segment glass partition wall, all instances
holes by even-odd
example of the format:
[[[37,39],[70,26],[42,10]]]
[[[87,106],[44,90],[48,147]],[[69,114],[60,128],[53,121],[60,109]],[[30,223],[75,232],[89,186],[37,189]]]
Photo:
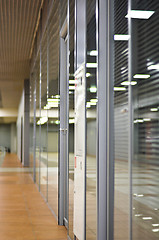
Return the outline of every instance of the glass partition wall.
[[[132,68],[131,77],[135,83],[132,94],[133,114],[133,124],[134,144],[134,148],[132,168],[132,204],[133,212],[132,217],[133,235],[133,239],[142,239],[146,240],[151,239],[159,239],[159,198],[158,179],[159,175],[158,170],[158,159],[159,139],[158,135],[159,119],[159,101],[158,94],[159,86],[158,82],[159,72],[159,32],[158,28],[159,18],[159,2],[156,0],[152,1],[149,0],[145,1],[131,1],[131,14],[141,13],[135,18],[132,14],[131,21],[131,60],[131,64]]]
[[[128,74],[128,40],[124,40],[124,36],[128,36],[128,19],[125,17],[127,13],[128,8],[128,4],[127,0],[117,1],[114,2],[114,185],[115,183],[114,190],[114,239],[116,240],[120,239],[127,240],[129,237],[129,196],[130,192],[129,181],[129,155],[128,150],[129,134],[128,97],[128,90],[129,85]]]
[[[114,191],[114,239],[154,240],[159,238],[159,220],[158,159],[158,130],[159,124],[158,117],[159,107],[158,88],[159,66],[158,56],[159,40],[158,30],[159,12],[159,2],[155,0],[114,0],[113,16],[114,22],[113,40],[114,56],[114,61],[108,64],[113,65],[114,77],[114,105],[112,109],[114,116],[114,132],[112,131],[114,138],[114,185],[110,185]],[[46,25],[37,37],[38,48],[34,66],[31,73],[30,96],[30,168],[36,167],[32,174],[42,194],[57,217],[58,213],[59,184],[58,180],[60,156],[59,152],[60,140],[59,136],[60,128],[59,110],[60,104],[60,71],[60,55],[59,51],[60,45],[61,28],[64,24],[67,16],[67,2],[55,0],[52,5],[48,0],[48,17]],[[99,1],[92,1],[86,0],[87,17],[86,30],[87,35],[86,46],[86,117],[87,134],[86,149],[86,207],[85,211],[86,227],[86,239],[97,239],[98,227],[97,215],[98,183],[97,173],[98,169],[98,153],[97,144],[99,136],[97,126],[100,103],[97,98],[98,94],[97,82],[99,83],[101,79],[97,80],[98,72],[97,59],[102,52],[97,52],[97,37],[99,22],[96,5]],[[75,118],[74,113],[74,101],[75,81],[74,77],[75,45],[75,0],[69,0],[69,39],[69,55],[69,82],[67,91],[69,91],[69,111],[68,162],[68,200],[65,207],[68,211],[68,234],[70,239],[74,239],[73,219],[74,207],[74,125]],[[36,122],[36,140],[34,143],[33,127]]]
[[[97,77],[96,73],[97,69],[97,56],[98,56],[96,44],[96,0],[87,1],[87,41],[86,76],[86,119],[87,131],[86,136],[87,134],[86,159],[86,239],[90,239],[95,240],[97,237],[96,226],[97,228],[97,192],[96,188],[97,184],[96,179],[97,181],[97,151],[96,153],[97,147],[97,121],[96,123],[97,115]]]

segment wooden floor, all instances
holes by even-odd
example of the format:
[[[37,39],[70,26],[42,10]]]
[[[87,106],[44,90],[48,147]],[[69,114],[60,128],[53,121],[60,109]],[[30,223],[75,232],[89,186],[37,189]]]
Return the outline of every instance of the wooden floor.
[[[24,167],[24,171],[17,158],[16,154],[6,154],[4,161],[0,169],[0,240],[67,240],[67,234],[66,229],[62,226],[58,226],[56,220],[38,191],[37,187],[33,182],[29,174]]]

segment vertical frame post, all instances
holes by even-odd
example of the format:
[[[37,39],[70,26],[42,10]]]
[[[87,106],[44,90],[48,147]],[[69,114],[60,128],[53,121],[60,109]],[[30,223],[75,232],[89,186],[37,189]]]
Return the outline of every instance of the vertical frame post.
[[[129,177],[129,240],[132,240],[132,168],[133,150],[133,115],[132,96],[132,87],[131,83],[132,75],[132,43],[131,34],[132,30],[131,25],[131,17],[129,17],[128,20],[128,35],[130,36],[128,44],[128,79],[129,83],[128,94],[128,117],[129,135],[129,140],[128,138],[129,143],[128,148],[129,146],[128,153],[128,159]],[[128,12],[132,11],[131,10],[131,0],[128,0]]]
[[[112,0],[97,0],[97,32],[98,66],[97,76],[98,92],[98,155],[97,178],[97,239],[114,240],[113,232],[114,234],[114,218],[113,220],[114,212],[114,140],[113,142],[114,134],[114,116],[113,112],[114,106],[113,100],[114,96],[113,89],[114,82],[113,77],[114,79],[113,73],[114,71],[113,62],[113,1]]]

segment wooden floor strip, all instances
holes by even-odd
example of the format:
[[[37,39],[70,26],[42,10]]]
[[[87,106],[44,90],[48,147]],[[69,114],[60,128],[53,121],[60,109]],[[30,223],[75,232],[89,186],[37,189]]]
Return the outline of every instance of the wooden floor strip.
[[[56,220],[33,182],[28,172],[18,171],[7,171],[7,169],[17,169],[22,168],[21,164],[17,158],[16,154],[6,154],[5,158],[2,165],[2,168],[6,169],[6,172],[0,172],[0,239],[3,240],[67,240],[67,232],[64,226],[58,226]]]

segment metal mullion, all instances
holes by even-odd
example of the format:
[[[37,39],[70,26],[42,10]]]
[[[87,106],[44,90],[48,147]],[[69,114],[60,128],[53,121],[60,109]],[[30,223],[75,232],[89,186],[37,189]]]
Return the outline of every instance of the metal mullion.
[[[98,35],[98,71],[97,75],[98,91],[98,151],[97,177],[98,185],[97,194],[97,217],[98,221],[97,228],[97,239],[113,240],[114,230],[114,152],[114,134],[113,97],[113,86],[114,78],[113,74],[114,70],[113,63],[113,32],[114,28],[113,19],[113,1],[109,0],[99,0],[97,4],[99,14],[97,23]]]
[[[133,150],[133,118],[132,93],[132,86],[133,85],[129,84],[128,93],[128,118],[129,134],[128,153],[128,165],[129,183],[129,240],[132,240],[132,168]],[[130,37],[128,43],[128,80],[131,84],[132,72],[132,42],[131,35],[132,31],[131,24],[131,17],[129,17],[128,20],[128,34]],[[131,0],[128,0],[128,12],[132,11],[131,10]]]

